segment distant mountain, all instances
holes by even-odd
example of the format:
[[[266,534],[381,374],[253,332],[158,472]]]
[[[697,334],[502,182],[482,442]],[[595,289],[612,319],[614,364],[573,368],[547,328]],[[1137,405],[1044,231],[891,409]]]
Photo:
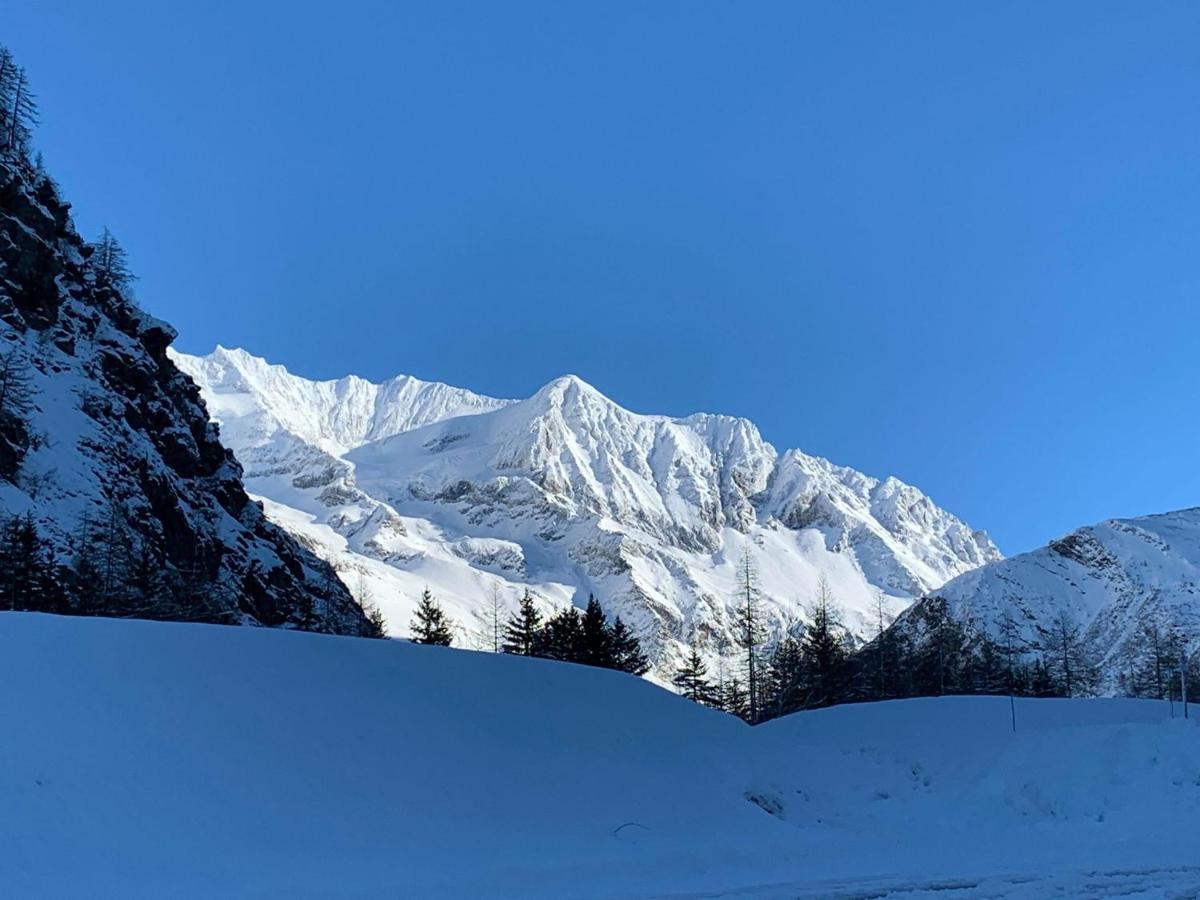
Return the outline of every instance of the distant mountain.
[[[959,576],[920,601],[898,619],[893,628],[919,645],[933,638],[925,625],[934,610],[943,611],[963,627],[969,639],[983,635],[999,645],[1010,644],[1027,659],[1046,657],[1053,668],[1060,651],[1062,625],[1078,632],[1079,656],[1095,669],[1095,689],[1101,693],[1125,693],[1133,687],[1129,682],[1147,657],[1145,626],[1156,627],[1165,640],[1178,635],[1191,655],[1200,651],[1200,507],[1128,519],[1114,519],[1079,529],[1037,550],[992,563]]]
[[[776,631],[800,621],[821,577],[828,581],[857,634],[871,631],[878,592],[894,612],[960,573],[1001,558],[993,543],[896,478],[878,480],[793,449],[780,454],[744,419],[702,414],[679,419],[628,412],[573,375],[557,379],[524,401],[501,400],[403,376],[376,386],[353,376],[323,383],[300,378],[243,351],[219,348],[205,358],[175,354],[176,363],[194,378],[225,440],[245,466],[248,487],[265,500],[269,514],[335,563],[347,583],[379,601],[396,633],[406,634],[413,603],[428,584],[468,633],[478,627],[483,606],[495,590],[509,607],[526,586],[551,606],[595,596],[637,630],[662,672],[672,666],[686,643],[696,639],[716,663],[734,652],[733,601],[737,561],[748,546],[758,566],[766,613]]]
[[[219,441],[195,387],[166,354],[175,332],[132,302],[123,252],[109,234],[90,244],[78,235],[56,185],[30,157],[25,140],[0,149],[0,518],[0,577],[4,607],[294,627],[345,634],[371,633],[370,623],[329,567],[269,520],[243,490],[240,465]],[[0,81],[0,126],[10,112],[14,81]],[[11,57],[0,47],[0,71],[14,72]]]

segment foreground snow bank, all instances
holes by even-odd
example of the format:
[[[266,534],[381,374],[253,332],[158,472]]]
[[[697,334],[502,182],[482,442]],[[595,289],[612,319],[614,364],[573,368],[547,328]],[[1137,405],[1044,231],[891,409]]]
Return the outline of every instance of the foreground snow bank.
[[[1011,732],[1007,699],[955,698],[854,706],[795,716],[755,729],[622,674],[547,662],[382,642],[273,631],[4,613],[0,619],[0,883],[18,896],[640,896],[783,885],[819,887],[844,879],[1056,871],[1102,866],[1154,867],[1191,859],[1186,843],[1200,823],[1200,730],[1167,717],[1167,707],[1139,701],[1018,701],[1018,733]]]

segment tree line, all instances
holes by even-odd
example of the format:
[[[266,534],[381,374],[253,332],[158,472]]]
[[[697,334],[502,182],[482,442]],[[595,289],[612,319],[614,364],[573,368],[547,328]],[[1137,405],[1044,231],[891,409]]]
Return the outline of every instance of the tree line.
[[[1045,697],[1094,696],[1099,686],[1098,668],[1079,624],[1064,610],[1045,626],[1035,646],[1018,641],[1016,622],[1007,615],[994,630],[995,636],[967,627],[952,616],[945,598],[930,598],[910,610],[902,627],[892,627],[879,597],[877,634],[863,646],[851,637],[827,582],[822,577],[804,623],[796,624],[768,643],[757,584],[757,573],[747,554],[738,565],[739,582],[735,599],[735,631],[741,662],[732,678],[722,671],[714,677],[694,643],[672,677],[677,691],[693,701],[733,713],[754,724],[794,712],[845,703],[927,696],[976,694]],[[1123,669],[1117,680],[1119,692],[1131,697],[1169,699],[1182,695],[1181,671],[1187,681],[1189,697],[1200,699],[1200,666],[1187,666],[1188,633],[1179,626],[1167,625],[1149,609],[1134,634],[1125,641],[1117,654]]]
[[[572,605],[547,618],[543,616],[532,593],[526,589],[515,612],[505,618],[499,592],[493,592],[491,605],[484,610],[485,627],[479,635],[478,647],[496,652],[543,658],[623,671],[635,675],[645,674],[651,667],[639,641],[618,616],[610,622],[596,598],[591,595],[583,612]],[[451,647],[456,628],[427,587],[419,602],[410,626],[413,642]]]

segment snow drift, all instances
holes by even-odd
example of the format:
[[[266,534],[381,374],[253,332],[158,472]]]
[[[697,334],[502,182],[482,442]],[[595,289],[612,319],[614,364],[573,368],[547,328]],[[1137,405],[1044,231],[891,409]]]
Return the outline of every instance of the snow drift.
[[[341,897],[405,896],[626,897],[737,890],[754,896],[848,896],[937,883],[990,887],[989,897],[1039,884],[1078,895],[1090,877],[1197,889],[1192,845],[1200,817],[1200,731],[1155,702],[1107,700],[1018,700],[1015,735],[1006,698],[953,698],[868,704],[794,715],[755,729],[629,676],[553,662],[295,632],[6,613],[0,616],[0,881],[12,896]]]

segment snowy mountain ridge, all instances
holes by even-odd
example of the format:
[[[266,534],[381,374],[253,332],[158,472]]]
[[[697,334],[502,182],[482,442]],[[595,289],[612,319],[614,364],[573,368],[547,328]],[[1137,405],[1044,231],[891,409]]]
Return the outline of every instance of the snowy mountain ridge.
[[[378,386],[351,376],[334,382],[311,382],[239,350],[218,349],[204,358],[174,353],[175,362],[196,381],[223,438],[244,465],[250,489],[266,501],[268,514],[309,541],[382,605],[395,632],[404,634],[413,599],[427,583],[466,628],[474,627],[485,599],[496,589],[510,603],[528,586],[551,606],[594,594],[637,630],[662,668],[694,639],[717,661],[731,652],[735,565],[745,546],[753,546],[769,618],[777,631],[798,622],[821,577],[832,585],[855,633],[866,634],[879,591],[895,611],[954,576],[1001,557],[992,542],[898,479],[878,480],[794,449],[778,453],[748,420],[706,413],[680,418],[630,413],[574,375],[557,378],[523,401],[500,400],[401,375]]]
[[[945,603],[946,613],[965,626],[969,635],[982,635],[1001,645],[1010,639],[1017,650],[1054,659],[1060,651],[1062,622],[1077,632],[1081,654],[1095,669],[1097,691],[1104,694],[1125,693],[1135,687],[1127,682],[1147,651],[1142,630],[1149,624],[1182,638],[1189,656],[1200,650],[1200,507],[1125,519],[1112,519],[1077,530],[1038,549],[989,564],[955,578],[906,612],[893,627],[912,630],[930,605]]]

